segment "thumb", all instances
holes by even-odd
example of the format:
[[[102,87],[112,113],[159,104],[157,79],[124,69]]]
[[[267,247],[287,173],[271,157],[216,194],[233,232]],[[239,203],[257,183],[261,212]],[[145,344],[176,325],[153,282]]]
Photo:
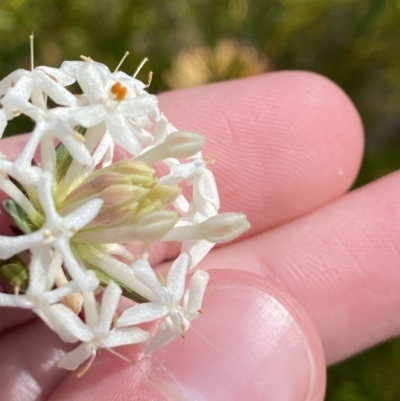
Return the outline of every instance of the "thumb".
[[[292,299],[267,285],[264,279],[247,272],[228,270],[211,271],[211,279],[203,305],[204,316],[200,316],[189,330],[185,340],[178,338],[134,365],[130,365],[104,352],[88,372],[79,380],[73,372],[51,397],[51,401],[72,400],[123,400],[138,399],[142,400],[209,401],[233,400],[238,401],[249,399],[253,401],[323,401],[325,385],[325,366],[321,345],[315,329],[303,309]]]

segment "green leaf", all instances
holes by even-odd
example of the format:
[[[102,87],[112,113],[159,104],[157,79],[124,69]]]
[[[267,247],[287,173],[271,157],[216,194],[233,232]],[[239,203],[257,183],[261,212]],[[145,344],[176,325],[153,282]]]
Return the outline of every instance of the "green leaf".
[[[28,270],[21,261],[17,258],[12,258],[5,263],[0,266],[0,274],[7,282],[9,286],[9,291],[14,293],[14,289],[17,288],[24,292],[27,290],[29,282],[29,275]]]
[[[60,182],[64,177],[67,172],[69,167],[72,162],[73,159],[65,146],[61,143],[57,146],[56,151],[56,182]]]
[[[86,134],[87,128],[79,125],[77,126],[76,127],[75,125],[74,130],[84,136]]]
[[[36,230],[36,228],[29,218],[24,209],[18,205],[13,199],[8,199],[3,202],[3,206],[6,212],[11,218],[16,226],[25,234],[31,233]]]

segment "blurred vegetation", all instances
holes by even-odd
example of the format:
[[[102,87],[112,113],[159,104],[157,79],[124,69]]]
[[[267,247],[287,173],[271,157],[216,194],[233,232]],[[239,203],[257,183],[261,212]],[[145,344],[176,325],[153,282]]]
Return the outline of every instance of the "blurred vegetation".
[[[273,70],[300,69],[316,71],[332,79],[346,91],[358,107],[366,128],[366,156],[356,185],[364,184],[398,168],[400,160],[400,0],[169,0],[164,2],[151,0],[39,0],[1,0],[0,5],[0,75],[4,76],[17,68],[29,68],[29,33],[35,32],[36,64],[58,66],[64,60],[77,59],[82,53],[108,65],[111,69],[116,66],[127,48],[131,53],[123,67],[124,71],[134,71],[144,56],[151,60],[138,76],[143,80],[147,79],[147,71],[153,70],[152,92],[156,92],[167,89],[235,78]],[[400,341],[395,340],[329,369],[327,401],[389,401],[400,400]],[[21,121],[6,133],[10,135],[27,129],[29,121]]]

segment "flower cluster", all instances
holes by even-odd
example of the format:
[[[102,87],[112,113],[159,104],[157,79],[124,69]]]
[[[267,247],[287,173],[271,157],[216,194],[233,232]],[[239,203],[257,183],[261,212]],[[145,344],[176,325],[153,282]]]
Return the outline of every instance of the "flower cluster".
[[[100,347],[110,350],[121,345],[141,343],[147,352],[151,352],[189,329],[191,321],[199,315],[209,276],[206,271],[196,270],[187,284],[186,274],[199,263],[216,243],[230,241],[249,228],[245,215],[234,213],[218,214],[219,199],[214,177],[201,153],[205,140],[203,135],[176,130],[158,108],[157,98],[146,92],[147,85],[119,70],[112,72],[104,65],[82,56],[83,61],[66,61],[58,68],[40,67],[15,71],[0,82],[0,137],[10,120],[22,114],[28,116],[36,123],[20,155],[13,161],[0,152],[0,189],[7,197],[2,208],[11,217],[14,236],[0,236],[0,306],[30,309],[64,340],[82,343],[61,359],[58,366],[72,370],[88,359],[90,364]],[[181,242],[181,253],[172,263],[165,278],[156,274],[151,265],[152,253],[172,242]],[[121,312],[117,307],[122,295],[131,299],[134,305]],[[126,150],[130,158],[114,161],[115,147]],[[151,334],[137,326],[151,321],[158,322]],[[78,83],[83,94],[74,95],[65,87]],[[48,108],[48,98],[58,107]]]

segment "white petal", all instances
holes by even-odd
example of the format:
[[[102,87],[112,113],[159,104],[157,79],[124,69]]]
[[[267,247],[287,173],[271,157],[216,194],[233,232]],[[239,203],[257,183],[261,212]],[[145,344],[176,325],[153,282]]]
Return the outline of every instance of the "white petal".
[[[0,236],[0,259],[5,260],[13,256],[31,248],[38,245],[42,244],[44,240],[41,232],[38,231],[31,234],[16,236],[14,237]]]
[[[39,196],[41,203],[46,215],[46,226],[57,226],[61,223],[62,219],[57,212],[54,204],[53,195],[53,178],[51,173],[46,171],[43,174],[42,178],[38,187]]]
[[[24,100],[29,100],[30,97],[32,93],[34,86],[34,81],[31,73],[27,73],[27,74],[22,75],[15,85],[12,89],[12,92],[19,97]]]
[[[98,321],[99,317],[98,305],[93,291],[84,291],[82,292],[83,302],[83,308],[85,316],[85,322],[88,327],[93,330],[93,329],[96,325]]]
[[[74,106],[78,105],[78,99],[71,93],[55,80],[45,72],[38,69],[35,72],[35,84],[44,92],[56,103],[60,105],[67,106]]]
[[[209,273],[202,270],[199,270],[195,272],[190,281],[189,287],[185,301],[185,310],[190,314],[196,315],[201,308],[205,292],[209,279]]]
[[[149,114],[152,111],[157,107],[158,101],[154,95],[150,95],[146,94],[131,100],[126,100],[120,103],[119,107],[124,116],[132,119],[135,121],[136,118],[141,118],[141,116]]]
[[[17,70],[11,73],[0,81],[0,96],[4,96],[9,89],[15,86],[16,82],[24,75],[28,73],[28,74],[30,73],[23,69],[17,69]]]
[[[146,353],[150,353],[163,346],[171,341],[176,338],[177,338],[177,334],[173,332],[168,330],[163,330],[165,331],[161,331],[154,336],[150,341],[149,345],[145,348]]]
[[[77,77],[77,73],[80,68],[82,68],[85,63],[84,61],[65,61],[61,64],[60,71],[65,73],[75,79],[73,80],[75,81]]]
[[[2,138],[4,131],[7,125],[7,119],[5,111],[2,109],[0,109],[0,138]]]
[[[86,273],[84,269],[77,260],[70,247],[69,240],[65,238],[57,238],[54,242],[53,246],[59,251],[63,258],[65,266],[71,276],[75,281],[81,291],[88,291],[92,290],[93,286],[92,281],[88,281]]]
[[[85,324],[82,321],[72,310],[62,304],[55,304],[49,307],[52,313],[52,318],[50,319],[59,325],[63,326],[68,333],[77,339],[85,342],[89,341],[93,338],[93,334],[91,329]],[[49,313],[46,309],[44,313]]]
[[[40,66],[35,68],[35,73],[42,71],[46,73],[51,79],[52,76],[54,80],[60,85],[64,87],[67,86],[72,85],[76,80],[75,78],[66,72],[63,71],[63,70],[51,67],[44,66]],[[84,62],[79,62],[82,63]]]
[[[143,342],[149,339],[149,333],[139,328],[132,328],[124,331],[123,329],[114,331],[103,340],[103,347],[111,348],[124,345],[133,344]]]
[[[33,305],[32,303],[27,296],[23,295],[16,295],[10,294],[0,293],[0,306],[11,307],[17,307],[27,309],[31,309]]]
[[[75,349],[67,354],[58,362],[57,366],[69,370],[74,370],[79,367],[81,363],[85,361],[94,354],[96,350],[94,346],[90,343],[83,343]]]
[[[47,128],[47,123],[38,123],[36,125],[23,149],[14,164],[19,168],[24,169],[30,166],[35,153],[42,137],[45,133]]]
[[[43,264],[43,260],[47,260],[45,253],[49,255],[50,249],[47,245],[47,247],[42,247],[30,247],[32,254],[31,259],[29,267],[29,287],[27,293],[30,294],[41,294],[45,292],[46,288],[46,273],[45,268]]]
[[[196,240],[194,241],[184,241],[182,244],[182,248],[181,252],[189,253],[190,257],[190,264],[189,269],[194,268],[210,251],[215,245],[215,243],[210,242],[206,240]]]
[[[77,124],[81,125],[88,128],[96,125],[105,120],[107,114],[103,105],[101,104],[96,104],[83,107],[77,107],[70,109],[70,120]]]
[[[84,94],[93,102],[99,101],[107,96],[107,91],[106,93],[105,87],[108,81],[111,77],[110,71],[106,66],[99,63],[93,62],[86,62],[77,72],[77,80]]]
[[[87,225],[90,221],[94,219],[99,212],[104,202],[100,199],[92,199],[81,206],[64,218],[65,224],[66,226],[74,228],[75,232],[81,229]]]
[[[166,286],[169,293],[172,297],[175,302],[179,302],[183,296],[185,284],[185,279],[188,268],[189,260],[189,256],[183,252],[173,263],[170,268],[167,277],[167,282]]]
[[[96,332],[107,333],[110,329],[113,319],[117,309],[118,305],[122,292],[121,288],[117,284],[112,281],[110,281],[102,296],[102,299],[99,320],[95,328]]]
[[[132,264],[133,271],[136,277],[152,291],[161,301],[165,300],[165,295],[166,291],[165,287],[163,287],[155,273],[151,267],[147,260],[141,259]]]
[[[135,155],[139,154],[142,148],[140,143],[133,134],[129,127],[128,123],[126,121],[124,116],[118,113],[114,113],[106,117],[106,122],[107,128],[110,134],[116,143],[124,149],[128,151],[131,155]]]
[[[53,125],[53,131],[55,135],[65,146],[68,150],[70,154],[75,160],[84,165],[91,166],[93,162],[90,153],[84,144],[74,135],[74,131],[69,125],[62,121],[55,121]]]
[[[198,210],[207,216],[206,210],[203,211],[204,207],[205,207],[204,202],[209,202],[218,210],[220,206],[219,196],[215,180],[213,173],[206,168],[199,178],[194,188],[193,198]]]
[[[138,304],[132,307],[125,310],[121,315],[118,320],[117,327],[123,327],[136,325],[142,323],[153,321],[158,319],[167,315],[168,311],[168,307],[165,304],[149,302],[150,303],[146,303]]]

